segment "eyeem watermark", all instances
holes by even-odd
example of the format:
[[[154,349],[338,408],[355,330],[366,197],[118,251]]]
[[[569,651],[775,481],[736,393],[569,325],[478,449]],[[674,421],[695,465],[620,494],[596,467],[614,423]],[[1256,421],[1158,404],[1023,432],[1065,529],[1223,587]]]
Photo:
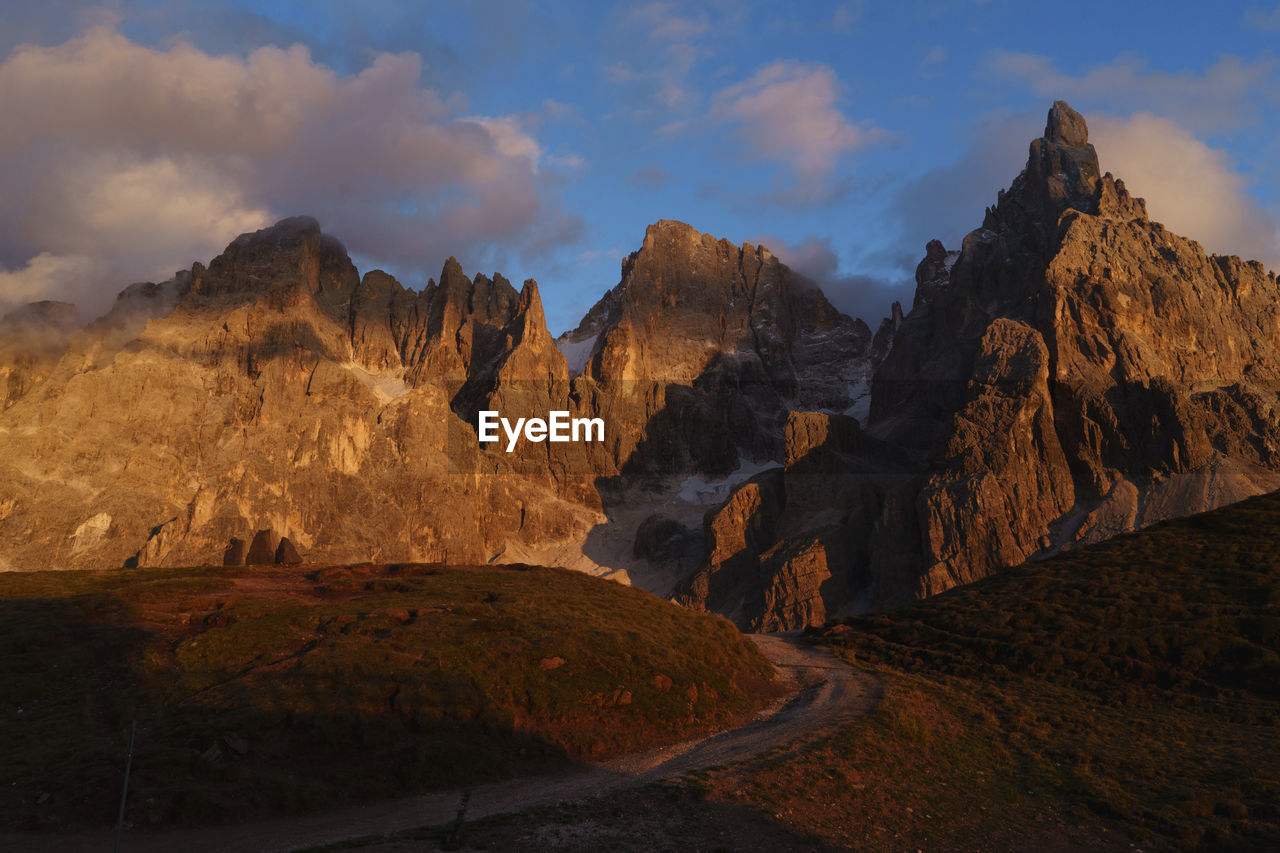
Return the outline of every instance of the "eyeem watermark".
[[[550,411],[546,420],[539,418],[519,418],[513,423],[495,410],[483,410],[478,412],[478,438],[481,443],[498,442],[500,438],[498,431],[500,426],[507,439],[506,453],[513,452],[522,433],[527,441],[538,443],[545,441],[556,442],[604,442],[604,420],[600,418],[571,418],[569,411]]]

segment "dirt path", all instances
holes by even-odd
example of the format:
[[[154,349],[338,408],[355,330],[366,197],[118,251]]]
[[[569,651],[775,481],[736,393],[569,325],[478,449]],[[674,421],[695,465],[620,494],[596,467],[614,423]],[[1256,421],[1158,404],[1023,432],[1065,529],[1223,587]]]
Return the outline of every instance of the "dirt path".
[[[561,773],[495,782],[476,787],[470,794],[465,813],[468,820],[581,798],[677,776],[697,769],[740,762],[800,739],[812,738],[842,720],[867,713],[880,697],[880,685],[874,676],[850,668],[825,649],[811,646],[795,635],[752,635],[754,641],[795,688],[748,724],[706,738],[628,756],[602,764],[572,768]],[[461,797],[458,791],[422,795],[323,814],[267,820],[236,825],[153,832],[126,833],[120,847],[121,853],[211,853],[252,851],[279,853],[454,821]],[[0,849],[14,853],[60,851],[99,851],[111,849],[112,835],[106,831],[69,836],[0,833]]]

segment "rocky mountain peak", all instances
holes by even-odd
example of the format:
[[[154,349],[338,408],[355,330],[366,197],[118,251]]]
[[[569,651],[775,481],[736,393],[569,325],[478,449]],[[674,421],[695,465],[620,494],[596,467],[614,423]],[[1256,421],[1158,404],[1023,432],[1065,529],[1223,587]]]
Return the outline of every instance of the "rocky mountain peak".
[[[1064,102],[1058,100],[1049,111],[1044,135],[1031,141],[1026,166],[1007,191],[1000,193],[997,207],[989,211],[982,227],[990,231],[1017,230],[1032,238],[1032,243],[1040,243],[1055,230],[1058,217],[1066,210],[1072,208],[1089,213],[1094,213],[1101,174],[1095,147],[1088,142],[1087,127],[1083,118]]]
[[[1271,487],[1277,480],[1275,399],[1279,382],[1273,337],[1254,331],[1280,313],[1280,295],[1259,266],[1226,263],[1148,219],[1144,203],[1108,172],[1101,175],[1084,119],[1061,100],[1049,110],[1044,136],[1031,141],[1027,164],[949,265],[940,244],[930,244],[917,272],[917,299],[873,385],[870,432],[921,453],[922,487],[914,499],[920,515],[920,587],[910,594],[935,592],[1049,550],[1100,538],[1172,515],[1198,511]]]
[[[454,327],[468,320],[502,326],[514,316],[519,296],[506,278],[498,274],[491,279],[479,273],[472,279],[468,279],[456,258],[449,257],[442,268],[439,285],[431,281],[424,293],[435,327]]]
[[[662,219],[648,226],[645,235],[640,251],[653,250],[661,246],[669,247],[678,246],[692,247],[702,242],[704,237],[710,237],[698,231],[690,225],[681,221]],[[716,242],[714,238],[710,238],[712,242]]]
[[[43,300],[20,305],[0,317],[0,328],[7,332],[19,330],[23,328],[41,327],[64,332],[74,330],[79,324],[79,313],[77,307],[72,303],[48,300]]]
[[[498,357],[498,363],[494,374],[498,381],[495,385],[521,385],[532,383],[537,390],[538,410],[550,410],[560,392],[567,391],[568,374],[565,360],[547,329],[545,315],[536,281],[527,278],[523,283],[513,315],[505,330],[506,339]]]
[[[550,337],[546,324],[545,315],[536,281],[532,279],[526,279],[519,294],[516,310],[516,317],[519,318],[522,330],[521,337],[540,333],[540,336]]]
[[[1003,232],[1022,243],[1025,250],[1040,253],[1047,251],[1055,237],[1059,217],[1070,210],[1120,219],[1148,219],[1144,200],[1130,196],[1123,183],[1110,174],[1101,172],[1097,152],[1089,141],[1086,120],[1065,102],[1058,100],[1049,111],[1043,136],[1031,142],[1026,166],[1007,191],[1000,191],[996,208],[989,208],[981,230],[994,233]]]
[[[459,261],[453,256],[449,256],[442,267],[439,286],[446,290],[463,289],[469,289],[470,282],[463,270]]]
[[[562,338],[562,345],[589,376],[598,381],[638,380],[689,385],[699,381],[725,381],[725,370],[736,376],[735,383],[762,383],[772,388],[767,393],[796,404],[845,409],[848,387],[857,384],[872,334],[865,324],[838,312],[814,284],[795,274],[765,247],[715,238],[679,221],[661,220],[648,227],[642,246],[623,262],[621,281],[590,311],[578,329]],[[851,364],[858,361],[857,376],[834,364]]]
[[[956,251],[934,240],[925,249],[909,314],[897,303],[874,337],[762,247],[719,239],[672,219],[652,224],[615,284],[556,349],[534,281],[517,290],[501,275],[467,277],[453,257],[421,294],[374,270],[360,282],[343,246],[304,216],[237,238],[207,268],[127,290],[109,321],[76,332],[69,349],[42,354],[0,342],[0,567],[192,563],[221,552],[229,536],[269,529],[321,560],[525,561],[648,572],[655,590],[679,583],[685,601],[719,610],[756,629],[796,627],[845,611],[927,595],[1045,553],[1280,485],[1280,291],[1261,265],[1216,257],[1151,221],[1121,181],[1101,172],[1083,117],[1057,101],[1023,171]],[[521,416],[563,410],[607,423],[605,441],[478,446],[478,410]],[[32,324],[63,324],[67,305],[26,308]]]
[[[507,316],[520,309],[518,294],[507,278],[495,272],[492,280],[480,273],[476,275],[472,282],[469,306],[472,313],[496,319]],[[534,286],[536,296],[536,284]]]
[[[1064,101],[1056,100],[1049,111],[1043,138],[1048,141],[1072,147],[1083,148],[1088,144],[1088,129],[1084,118]]]
[[[359,276],[343,244],[337,239],[322,232],[316,219],[307,216],[285,218],[270,227],[238,236],[206,268],[198,263],[192,266],[190,292],[202,295],[249,293],[286,288],[300,288],[314,294],[323,293],[334,303],[345,303],[359,283]]]
[[[318,220],[310,216],[303,215],[285,218],[268,227],[255,232],[243,233],[233,240],[229,247],[248,247],[257,250],[277,251],[322,233]]]

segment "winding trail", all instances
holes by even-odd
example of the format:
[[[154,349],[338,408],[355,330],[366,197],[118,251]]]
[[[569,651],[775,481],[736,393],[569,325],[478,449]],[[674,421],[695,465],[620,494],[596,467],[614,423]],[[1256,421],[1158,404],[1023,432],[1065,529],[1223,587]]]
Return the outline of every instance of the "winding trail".
[[[468,820],[591,796],[674,777],[699,769],[738,763],[793,743],[810,740],[842,721],[870,712],[882,693],[876,677],[847,666],[827,649],[807,644],[795,633],[751,636],[790,687],[785,695],[746,724],[705,738],[630,755],[601,764],[573,767],[558,773],[500,781],[477,786],[471,792],[465,809]],[[388,835],[404,830],[453,822],[459,809],[460,791],[427,794],[319,814],[254,821],[236,825],[125,833],[120,853],[244,853],[284,853],[369,836]],[[67,835],[0,832],[0,849],[14,853],[47,853],[52,850],[74,852],[111,850],[113,834],[105,831]]]

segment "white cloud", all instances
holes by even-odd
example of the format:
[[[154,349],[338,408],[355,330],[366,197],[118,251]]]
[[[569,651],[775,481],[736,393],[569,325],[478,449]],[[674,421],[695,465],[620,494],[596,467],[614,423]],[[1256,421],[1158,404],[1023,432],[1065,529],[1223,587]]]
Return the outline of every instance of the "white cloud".
[[[1280,31],[1280,4],[1272,9],[1268,10],[1262,8],[1252,7],[1245,12],[1244,19],[1247,25],[1262,32],[1275,32]]]
[[[1080,75],[1063,74],[1049,57],[1025,53],[996,52],[990,64],[996,73],[1018,81],[1040,96],[1106,106],[1121,114],[1144,110],[1170,117],[1184,126],[1203,133],[1218,133],[1258,123],[1261,105],[1274,105],[1280,97],[1279,61],[1269,58],[1246,62],[1235,56],[1225,55],[1202,73],[1186,71],[1175,73],[1149,69],[1140,59],[1124,58],[1095,67]]]
[[[1277,242],[1277,221],[1249,195],[1249,183],[1224,152],[1211,148],[1181,125],[1145,112],[1122,118],[1102,115],[1087,116],[1091,142],[1095,145],[1102,169],[1122,179],[1130,193],[1145,198],[1150,216],[1182,236],[1197,240],[1209,251],[1261,260],[1272,268],[1280,268],[1280,246]],[[985,115],[975,124],[971,143],[955,162],[929,171],[899,189],[887,212],[900,227],[904,252],[900,257],[879,259],[909,275],[922,256],[928,239],[940,238],[949,249],[957,249],[965,233],[981,224],[984,206],[995,203],[997,189],[1007,188],[1026,162],[1028,142],[1043,132],[1043,115]]]
[[[817,284],[833,305],[850,316],[863,319],[874,331],[882,319],[890,315],[892,302],[899,301],[906,311],[910,309],[914,286],[914,282],[901,278],[895,281],[867,275],[843,273],[839,270],[840,263],[830,237],[809,235],[796,242],[765,235],[754,241],[768,248],[789,268]]]
[[[584,171],[587,167],[587,162],[581,155],[574,153],[554,155],[545,156],[545,160],[549,165],[554,166],[568,173],[574,173]]]
[[[935,46],[921,59],[918,67],[923,70],[933,66],[945,63],[948,57],[948,52],[940,46]]]
[[[662,2],[654,2],[636,8],[629,13],[629,18],[642,23],[649,28],[650,37],[662,40],[685,41],[705,32],[711,27],[705,12],[693,17],[679,14],[680,5]]]
[[[567,121],[580,121],[581,117],[578,107],[573,104],[562,102],[549,98],[543,100],[542,105],[543,113],[552,120]]]
[[[473,116],[463,120],[473,121],[486,130],[492,138],[496,151],[503,156],[515,159],[523,158],[536,171],[543,150],[534,138],[525,133],[517,119],[511,116],[500,117]]]
[[[832,29],[841,33],[849,33],[853,31],[855,26],[861,19],[863,12],[863,4],[860,0],[856,3],[845,3],[838,6],[833,11],[830,22]]]
[[[139,278],[157,278],[198,259],[206,261],[236,235],[287,214],[310,213],[361,256],[426,278],[449,253],[477,262],[497,244],[534,255],[576,238],[582,220],[558,210],[538,166],[544,150],[514,116],[457,116],[460,105],[420,86],[421,59],[415,54],[379,54],[359,75],[342,76],[313,60],[306,48],[263,47],[244,57],[211,55],[179,41],[163,51],[142,46],[109,29],[99,28],[56,47],[19,47],[0,66],[0,230],[8,234],[0,268],[7,267],[0,298],[14,299],[38,281],[66,293],[69,277],[52,269],[50,258],[90,259],[73,289],[87,309],[102,309],[121,286]]]
[[[93,260],[84,256],[64,255],[42,252],[29,260],[23,267],[13,270],[0,270],[0,316],[19,304],[50,298],[62,301],[73,301],[82,291],[86,282],[93,281],[97,271]]]
[[[1260,260],[1273,269],[1280,269],[1280,235],[1276,221],[1248,194],[1248,183],[1224,152],[1212,148],[1172,121],[1143,112],[1124,118],[1100,116],[1090,121],[1090,139],[1098,150],[1101,167],[1123,179],[1130,192],[1146,199],[1149,215],[1178,234],[1197,240],[1209,251]]]
[[[667,112],[691,109],[697,102],[700,96],[686,86],[685,79],[697,60],[697,49],[685,49],[684,44],[668,45],[664,52],[668,58],[656,71],[638,71],[621,61],[605,67],[603,71],[611,82],[631,87],[637,91],[644,106],[636,111],[637,115],[648,115],[655,107]]]
[[[704,95],[690,78],[695,66],[715,52],[710,46],[722,42],[727,31],[732,29],[734,16],[722,3],[712,10],[698,3],[651,2],[622,12],[617,19],[617,31],[610,37],[617,40],[606,49],[607,55],[622,57],[602,69],[608,79],[619,86],[621,103],[629,106],[632,117],[647,122],[666,122],[668,113],[690,114],[701,105]]]
[[[738,124],[742,141],[754,158],[782,162],[788,166],[799,184],[808,186],[822,181],[831,173],[840,157],[879,138],[883,132],[871,126],[860,127],[850,122],[838,108],[839,86],[835,71],[822,64],[807,65],[792,61],[778,61],[764,67],[749,79],[721,90],[713,100],[712,115]]]

